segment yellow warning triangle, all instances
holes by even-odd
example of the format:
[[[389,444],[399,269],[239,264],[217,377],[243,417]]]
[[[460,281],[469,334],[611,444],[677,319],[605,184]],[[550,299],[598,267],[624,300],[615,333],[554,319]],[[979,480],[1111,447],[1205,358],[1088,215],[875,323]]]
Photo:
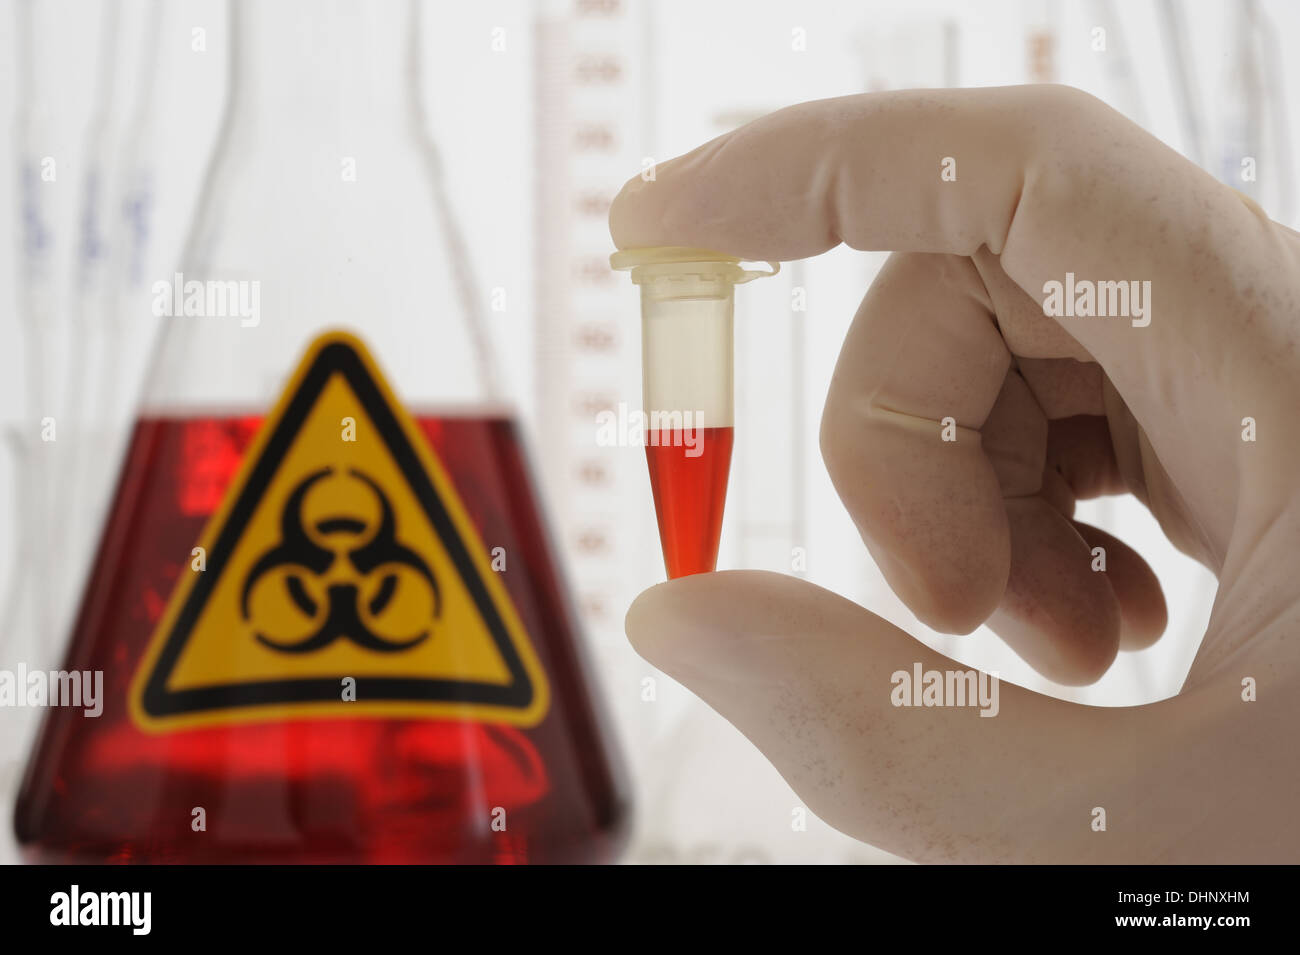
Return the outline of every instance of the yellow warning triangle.
[[[511,600],[445,470],[414,421],[401,408],[361,342],[345,333],[329,333],[313,343],[273,412],[264,422],[198,545],[203,559],[187,565],[134,676],[130,701],[134,721],[149,732],[238,721],[362,716],[445,717],[533,726],[544,716],[550,699],[545,674]]]

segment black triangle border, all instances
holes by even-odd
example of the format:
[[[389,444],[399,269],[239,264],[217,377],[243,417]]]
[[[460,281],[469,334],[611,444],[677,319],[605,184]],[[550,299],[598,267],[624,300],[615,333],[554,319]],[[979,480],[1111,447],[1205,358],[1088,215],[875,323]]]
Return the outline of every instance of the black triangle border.
[[[445,507],[399,421],[357,352],[346,341],[325,343],[303,377],[249,475],[208,556],[207,569],[201,573],[173,624],[140,697],[145,714],[156,719],[200,712],[282,704],[339,701],[343,676],[252,682],[167,691],[166,684],[243,531],[297,435],[333,374],[342,374],[375,425],[448,552],[511,675],[507,685],[428,678],[355,676],[358,703],[408,703],[439,702],[489,705],[525,709],[533,702],[535,689],[511,637]]]

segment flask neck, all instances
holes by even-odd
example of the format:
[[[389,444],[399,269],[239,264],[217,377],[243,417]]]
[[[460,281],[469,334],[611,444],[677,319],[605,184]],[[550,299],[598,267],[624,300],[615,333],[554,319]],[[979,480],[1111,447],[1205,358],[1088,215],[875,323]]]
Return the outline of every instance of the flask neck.
[[[416,109],[415,95],[418,43],[409,1],[392,6],[355,0],[233,0],[231,11],[229,121],[234,132],[274,135],[282,131],[312,130],[336,139],[344,146],[349,135],[410,130]]]

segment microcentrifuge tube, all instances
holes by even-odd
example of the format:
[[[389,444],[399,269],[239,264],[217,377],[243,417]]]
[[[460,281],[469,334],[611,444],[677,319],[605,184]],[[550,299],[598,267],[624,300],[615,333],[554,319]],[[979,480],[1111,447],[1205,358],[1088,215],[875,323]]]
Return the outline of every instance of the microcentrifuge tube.
[[[766,272],[743,269],[740,258],[703,249],[659,247],[623,250],[610,257],[612,268],[631,271],[632,281],[641,288],[643,388],[643,411],[646,418],[646,453],[667,576],[671,579],[716,570],[733,441],[733,339],[734,285],[775,273],[780,267],[773,263]]]

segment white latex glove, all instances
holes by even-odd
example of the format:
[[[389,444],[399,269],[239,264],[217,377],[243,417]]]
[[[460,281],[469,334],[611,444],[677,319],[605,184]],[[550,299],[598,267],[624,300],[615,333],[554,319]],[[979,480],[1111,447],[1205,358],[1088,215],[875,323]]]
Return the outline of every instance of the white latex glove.
[[[1123,648],[1149,646],[1165,629],[1165,600],[1146,562],[1115,538],[1071,520],[1075,499],[1129,492],[1146,502],[1173,543],[1214,571],[1221,582],[1210,623],[1181,694],[1155,705],[1109,709],[1077,705],[1003,683],[998,716],[982,719],[975,708],[893,706],[894,671],[964,669],[858,605],[795,577],[739,570],[664,583],[640,595],[627,616],[628,635],[642,656],[698,693],[765,753],[811,809],[834,827],[915,861],[1298,861],[1300,832],[1293,819],[1300,786],[1300,583],[1295,579],[1300,523],[1300,237],[1091,96],[1059,86],[858,95],[794,106],[758,120],[628,182],[611,207],[611,231],[617,247],[676,245],[712,248],[748,258],[787,260],[816,255],[842,242],[856,249],[895,250],[858,309],[829,389],[820,443],[833,483],[890,585],[925,624],[952,634],[986,624],[1047,678],[1076,685],[1096,681]],[[1123,318],[1046,317],[1044,284],[1077,280],[1151,282],[1149,326]],[[941,421],[950,415],[959,427],[955,443],[941,440]],[[1092,547],[1105,547],[1106,572],[1094,572]],[[945,156],[956,160],[956,182],[941,179]],[[1245,417],[1254,419],[1257,441],[1242,440]],[[1245,679],[1255,680],[1256,702],[1243,700]],[[1094,831],[1095,808],[1105,809],[1106,831]]]

